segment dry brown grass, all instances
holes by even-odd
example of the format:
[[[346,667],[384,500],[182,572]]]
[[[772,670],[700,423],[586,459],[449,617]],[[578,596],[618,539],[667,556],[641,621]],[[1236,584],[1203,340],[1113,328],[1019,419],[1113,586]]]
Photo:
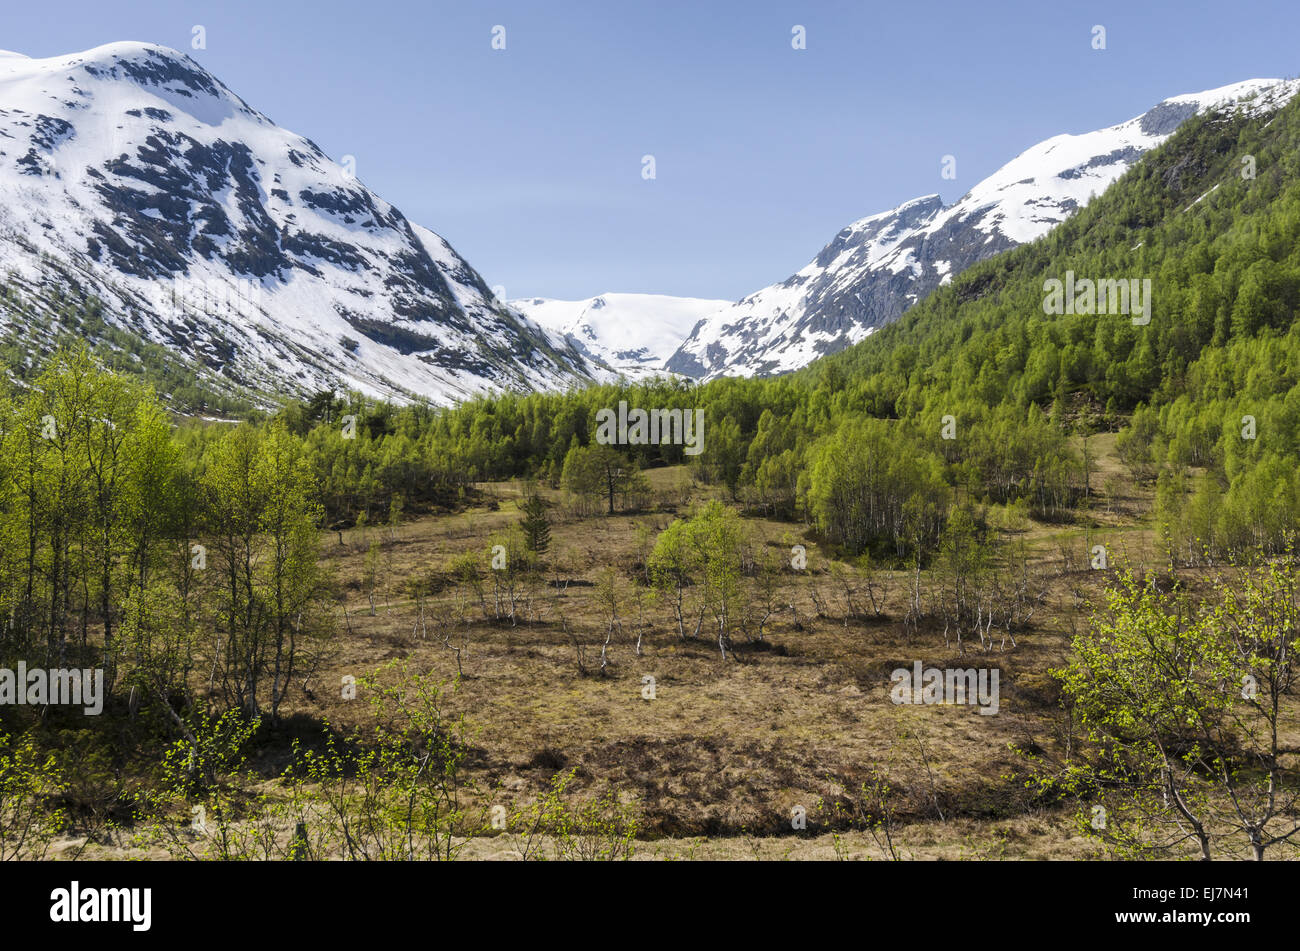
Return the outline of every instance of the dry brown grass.
[[[612,786],[638,802],[644,834],[685,855],[692,837],[708,837],[694,855],[749,858],[754,849],[800,857],[834,856],[816,805],[856,788],[876,771],[888,779],[906,850],[917,857],[1082,855],[1089,849],[1063,811],[1043,813],[1024,786],[1025,761],[1011,747],[1051,747],[1056,706],[1047,668],[1062,661],[1070,625],[1084,599],[1099,592],[1104,573],[1086,570],[1085,543],[1102,530],[1029,524],[1036,571],[1047,577],[1048,602],[1013,648],[961,655],[937,630],[908,631],[901,622],[907,578],[889,574],[882,618],[844,620],[824,554],[799,525],[752,518],[755,531],[771,545],[805,544],[809,550],[809,577],[791,576],[786,594],[798,613],[778,618],[762,644],[740,644],[724,663],[713,640],[680,640],[667,607],[656,601],[646,610],[643,654],[634,654],[636,611],[629,609],[604,675],[580,673],[572,636],[586,644],[590,665],[605,634],[592,595],[599,570],[613,564],[634,592],[641,562],[641,525],[656,533],[705,494],[681,469],[651,472],[665,510],[633,516],[578,518],[568,514],[558,493],[547,576],[568,587],[538,586],[529,612],[515,624],[478,617],[467,631],[463,678],[451,704],[474,726],[473,779],[491,801],[518,806],[541,793],[557,769],[576,769],[579,794]],[[347,728],[367,724],[368,707],[339,698],[342,675],[365,676],[395,658],[451,681],[457,663],[438,635],[419,637],[414,603],[402,593],[406,577],[445,572],[455,556],[472,550],[486,558],[490,536],[517,521],[522,485],[483,485],[489,501],[457,515],[424,518],[400,527],[392,540],[378,527],[328,538],[324,553],[335,561],[349,621],[337,651],[309,682],[312,698],[295,695],[289,713]],[[888,697],[890,671],[916,661],[935,666],[997,666],[1001,672],[1001,714],[987,717],[963,706],[896,707]],[[374,538],[382,538],[390,570],[374,616],[361,586],[365,551]],[[1108,531],[1134,549],[1149,544],[1149,533],[1130,525]],[[808,809],[810,832],[793,833],[789,815],[796,804]],[[431,616],[452,611],[452,595],[445,590],[430,601]],[[809,585],[820,585],[831,616],[817,618]],[[1078,569],[1062,572],[1060,545],[1074,549]],[[640,695],[643,675],[654,676],[658,696],[649,702]],[[491,842],[475,843],[469,854],[494,854]]]
[[[475,608],[464,634],[463,677],[447,702],[471,724],[470,773],[481,803],[523,807],[543,793],[558,770],[577,770],[571,790],[584,797],[612,787],[640,812],[640,858],[888,858],[880,839],[859,829],[831,835],[829,805],[847,802],[873,775],[888,782],[893,841],[901,856],[913,858],[1076,858],[1096,855],[1096,846],[1075,829],[1073,807],[1039,802],[1024,783],[1031,764],[1015,750],[1055,750],[1059,713],[1057,690],[1047,671],[1063,662],[1071,631],[1082,625],[1117,564],[1157,565],[1149,525],[1150,489],[1116,481],[1112,436],[1093,438],[1112,495],[1098,495],[1089,524],[1014,526],[1007,535],[1026,539],[1045,600],[1027,631],[986,653],[945,642],[941,627],[903,625],[908,576],[884,571],[885,599],[880,617],[848,618],[825,553],[800,525],[750,518],[761,545],[807,545],[809,572],[789,575],[784,596],[796,609],[774,620],[763,643],[738,642],[725,662],[711,638],[680,640],[670,610],[639,584],[646,544],[674,518],[716,491],[693,485],[684,468],[652,471],[657,510],[637,515],[575,517],[558,491],[543,491],[556,504],[546,571],[516,623],[486,618]],[[344,732],[371,726],[369,704],[341,699],[341,678],[370,676],[395,659],[450,683],[457,674],[456,657],[443,643],[437,619],[453,616],[457,598],[447,571],[455,557],[473,551],[487,564],[490,538],[518,521],[523,484],[480,485],[481,502],[461,513],[421,518],[396,529],[356,529],[324,538],[323,554],[334,563],[345,618],[336,648],[284,711],[300,736],[326,721]],[[1001,677],[1001,713],[985,717],[968,705],[896,706],[889,698],[890,672],[918,660],[928,667],[997,667]],[[593,668],[605,633],[593,592],[601,570],[615,566],[628,593],[647,593],[644,616],[629,606],[603,675]],[[365,555],[375,539],[381,540],[386,570],[374,615],[363,587]],[[406,582],[413,577],[443,579],[427,606],[428,637],[423,634]],[[468,843],[464,857],[513,858],[509,836],[486,836]],[[284,744],[265,746],[254,761],[268,777],[287,763]],[[1112,572],[1088,569],[1088,545],[1107,545]],[[807,809],[807,831],[791,829],[791,809]],[[642,698],[642,677],[655,677],[656,699]],[[580,671],[574,639],[587,646],[587,671]],[[812,586],[819,586],[828,616],[817,616]],[[643,622],[642,655],[634,653],[639,617]]]

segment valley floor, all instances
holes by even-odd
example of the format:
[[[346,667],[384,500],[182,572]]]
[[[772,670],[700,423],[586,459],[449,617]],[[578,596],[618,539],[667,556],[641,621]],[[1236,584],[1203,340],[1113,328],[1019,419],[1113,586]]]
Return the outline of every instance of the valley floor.
[[[1151,500],[1138,489],[1120,496],[1114,459],[1103,452],[1099,479],[1114,493],[1096,500],[1092,529],[1024,523],[1006,530],[1028,540],[1043,602],[1026,629],[960,645],[934,623],[904,624],[907,572],[835,567],[798,524],[750,518],[763,543],[786,554],[797,543],[808,547],[808,570],[783,582],[777,613],[758,641],[737,640],[725,661],[709,634],[682,639],[667,607],[644,583],[648,548],[677,513],[716,491],[696,485],[685,468],[651,472],[658,510],[643,514],[577,516],[556,491],[546,572],[515,590],[515,618],[499,617],[491,582],[479,602],[445,588],[421,604],[408,595],[409,578],[446,576],[457,555],[488,552],[493,534],[517,522],[523,485],[482,485],[483,502],[459,514],[423,517],[395,528],[360,528],[325,536],[324,556],[335,562],[343,593],[339,644],[292,695],[282,724],[256,748],[248,764],[261,776],[274,777],[287,765],[289,739],[310,737],[323,721],[342,733],[375,728],[364,680],[421,672],[446,683],[444,715],[464,714],[469,747],[463,791],[472,809],[517,811],[545,794],[556,775],[573,772],[565,794],[591,799],[610,794],[637,819],[634,858],[811,859],[1038,859],[1099,857],[1104,851],[1080,831],[1077,804],[1042,801],[1026,783],[1037,755],[1058,753],[1062,727],[1058,688],[1047,672],[1064,662],[1070,630],[1085,622],[1112,572],[1091,570],[1086,553],[1102,538],[1116,561],[1155,565],[1142,515]],[[923,666],[999,669],[1001,697],[997,716],[961,704],[899,705],[890,700],[891,670]],[[459,854],[465,858],[517,858],[525,848],[515,833],[474,837]],[[609,604],[598,601],[601,573],[612,565],[618,574],[618,626],[604,651]],[[149,856],[119,837],[115,846],[65,842],[60,854]],[[356,699],[344,699],[348,676],[362,682]]]

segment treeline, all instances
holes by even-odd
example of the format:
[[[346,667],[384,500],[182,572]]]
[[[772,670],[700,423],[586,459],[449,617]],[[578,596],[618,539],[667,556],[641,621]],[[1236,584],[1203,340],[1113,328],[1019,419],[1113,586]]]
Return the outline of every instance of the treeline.
[[[452,504],[468,496],[474,482],[516,478],[537,479],[572,493],[582,514],[638,509],[648,497],[645,469],[687,463],[702,482],[724,487],[733,499],[769,515],[805,521],[854,554],[870,549],[899,556],[936,546],[952,489],[987,503],[1022,502],[1044,518],[1064,517],[1088,484],[1084,458],[1070,446],[1066,426],[1035,405],[986,407],[954,400],[947,412],[873,418],[843,405],[843,389],[787,378],[772,380],[721,380],[698,387],[678,380],[603,386],[562,394],[509,395],[475,400],[453,408],[397,407],[323,394],[309,405],[290,406],[282,415],[290,431],[303,433],[330,524],[385,516],[391,501]],[[690,456],[681,444],[603,445],[596,440],[596,413],[624,402],[633,407],[705,411],[701,453]]]
[[[19,660],[49,668],[106,668],[105,683],[129,692],[133,706],[145,700],[162,715],[189,708],[196,674],[229,706],[274,717],[291,687],[311,667],[333,626],[328,574],[320,559],[318,535],[322,515],[306,442],[281,424],[177,428],[149,388],[132,376],[105,370],[84,351],[61,353],[27,386],[17,386],[0,401],[0,658],[9,667]]]

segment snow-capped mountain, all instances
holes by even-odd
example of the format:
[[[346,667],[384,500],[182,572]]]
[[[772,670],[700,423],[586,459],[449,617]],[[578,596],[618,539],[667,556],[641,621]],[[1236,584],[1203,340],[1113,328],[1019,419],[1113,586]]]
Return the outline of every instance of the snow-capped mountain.
[[[766,375],[789,371],[857,342],[970,265],[1012,247],[1039,238],[1116,180],[1145,152],[1164,142],[1183,122],[1195,115],[1250,99],[1249,109],[1280,109],[1300,87],[1300,81],[1252,80],[1199,93],[1174,97],[1120,125],[1081,135],[1057,135],[1027,150],[947,207],[937,194],[915,199],[889,211],[861,219],[842,230],[811,263],[783,282],[769,286],[704,319],[665,364],[669,370],[696,378]]]
[[[0,276],[40,311],[43,328],[17,327],[14,309],[0,302],[0,319],[12,331],[50,335],[60,317],[52,299],[100,299],[104,321],[185,356],[196,373],[254,392],[285,394],[341,385],[400,399],[422,396],[443,403],[481,390],[563,387],[604,373],[564,341],[495,299],[480,275],[438,235],[410,221],[307,139],[276,126],[183,53],[154,45],[125,42],[46,59],[0,54]]]
[[[665,361],[673,354],[701,319],[730,305],[730,301],[643,294],[609,293],[580,301],[533,298],[510,301],[510,305],[540,325],[563,335],[574,347],[615,371],[634,379],[663,374]]]

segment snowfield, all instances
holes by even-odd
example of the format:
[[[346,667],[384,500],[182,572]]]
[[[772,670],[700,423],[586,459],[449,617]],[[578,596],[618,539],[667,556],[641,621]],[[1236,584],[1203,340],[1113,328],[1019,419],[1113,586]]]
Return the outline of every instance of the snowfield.
[[[543,327],[561,334],[575,346],[616,371],[633,379],[665,374],[664,364],[702,319],[729,306],[732,301],[667,296],[663,295],[609,293],[579,301],[532,298],[510,301],[511,305]]]

